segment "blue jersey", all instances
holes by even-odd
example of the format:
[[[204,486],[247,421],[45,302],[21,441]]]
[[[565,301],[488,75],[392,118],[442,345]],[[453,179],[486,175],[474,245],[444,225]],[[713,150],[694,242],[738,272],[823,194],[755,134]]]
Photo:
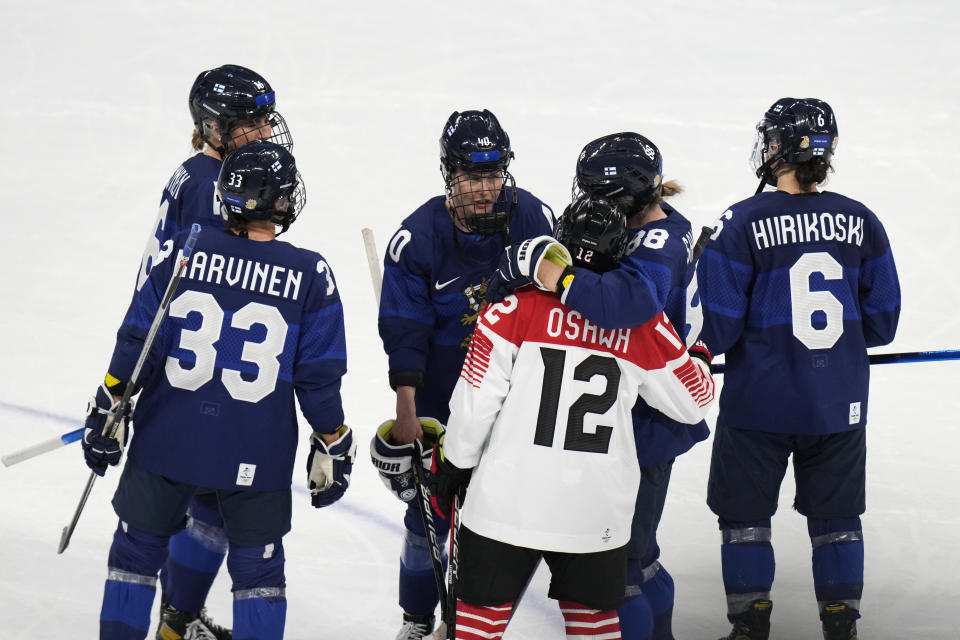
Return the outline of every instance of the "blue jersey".
[[[343,422],[339,383],[346,369],[343,311],[333,275],[323,256],[280,241],[256,242],[214,229],[201,230],[195,249],[138,382],[143,387],[133,416],[134,432],[129,451],[130,459],[149,471],[183,482],[209,488],[266,491],[290,487],[298,434],[294,392],[306,419],[316,432],[331,432]],[[186,232],[174,237],[141,288],[135,293],[120,330],[108,372],[121,381],[129,380],[146,335],[174,269]]]
[[[484,236],[462,232],[455,227],[441,195],[429,200],[404,220],[390,241],[386,252],[379,317],[379,330],[388,358],[392,384],[413,384],[412,379],[423,380],[415,395],[418,416],[429,416],[445,422],[449,414],[449,400],[460,373],[472,332],[484,300],[488,278],[498,266],[506,242],[503,235]],[[517,189],[518,204],[509,224],[512,243],[552,232],[554,217],[551,209],[526,190]]]
[[[211,226],[221,228],[226,225],[215,197],[216,184],[222,162],[201,152],[191,157],[178,167],[163,190],[159,211],[143,254],[137,285],[138,289],[142,286],[162,251],[169,251],[163,247],[179,232],[189,230],[194,222],[205,227]]]
[[[660,204],[667,218],[645,224],[639,229],[631,231],[627,257],[621,260],[620,266],[643,277],[644,283],[634,283],[634,289],[653,291],[656,303],[665,313],[679,336],[689,344],[696,339],[699,326],[692,327],[687,318],[687,290],[694,273],[695,266],[691,261],[694,240],[690,222],[674,208],[664,202]],[[633,408],[632,414],[638,458],[641,466],[665,463],[688,450],[695,444],[706,439],[710,435],[705,420],[693,425],[678,422],[652,408],[641,398]]]
[[[894,337],[900,312],[900,289],[894,261],[884,228],[874,214],[861,203],[831,192],[795,195],[774,191],[758,194],[729,208],[721,217],[713,237],[700,259],[697,274],[704,317],[701,337],[714,354],[726,353],[726,366],[718,423],[729,427],[774,432],[818,435],[866,427],[869,369],[866,347],[888,344]]]

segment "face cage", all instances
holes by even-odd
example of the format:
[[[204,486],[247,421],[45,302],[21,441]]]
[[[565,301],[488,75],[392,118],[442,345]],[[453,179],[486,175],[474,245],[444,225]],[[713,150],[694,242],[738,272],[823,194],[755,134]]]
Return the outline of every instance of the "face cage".
[[[284,147],[287,151],[292,151],[293,145],[293,140],[287,124],[282,115],[274,110],[266,114],[267,123],[271,129],[271,135],[262,140]],[[231,142],[235,142],[233,151],[248,143],[262,138],[250,138],[239,140],[228,137],[221,137],[221,146],[215,147],[207,137],[205,141],[222,155],[229,153],[228,148]],[[227,134],[244,121],[243,119],[235,119],[229,120],[223,119],[218,122],[218,126],[222,126],[223,131]],[[251,120],[261,116],[254,115]]]
[[[451,176],[445,185],[447,207],[458,228],[483,235],[492,235],[506,231],[517,204],[517,195],[514,178],[507,170],[501,170],[499,185],[495,188],[485,188],[477,173],[462,173]],[[477,213],[476,208],[478,200],[491,204],[489,212]],[[474,188],[477,183],[482,185],[478,188]]]
[[[762,119],[756,126],[756,139],[749,160],[751,168],[757,177],[762,177],[764,173],[774,161],[780,157],[779,132],[768,120]],[[776,148],[775,152],[770,149]]]
[[[276,224],[282,227],[277,236],[287,231],[289,227],[298,217],[304,208],[306,203],[307,198],[305,186],[301,174],[297,170],[296,179],[296,183],[288,199],[289,205],[286,211],[278,213],[273,219]]]

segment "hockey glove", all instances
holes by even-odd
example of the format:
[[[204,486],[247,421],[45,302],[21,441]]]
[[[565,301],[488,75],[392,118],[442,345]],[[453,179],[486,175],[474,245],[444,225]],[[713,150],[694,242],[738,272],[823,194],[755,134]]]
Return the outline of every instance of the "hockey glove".
[[[389,420],[379,426],[370,444],[370,452],[373,465],[377,468],[382,481],[387,488],[403,502],[408,503],[416,499],[416,489],[412,461],[416,449],[414,443],[403,445],[394,445],[391,440],[391,431],[395,421]],[[443,425],[433,418],[419,418],[426,445],[421,459],[424,469],[430,469],[433,449],[433,445],[445,431]]]
[[[450,517],[452,513],[451,506],[454,496],[458,496],[462,504],[472,473],[472,468],[466,469],[458,468],[447,460],[443,454],[443,439],[442,435],[434,450],[430,476],[427,481],[432,506],[435,511],[445,517]]]
[[[562,266],[572,265],[572,259],[568,250],[551,236],[543,235],[506,247],[496,271],[489,280],[484,299],[491,304],[499,302],[515,289],[532,283],[546,291],[553,291],[537,279],[537,270],[543,258]]]
[[[117,413],[120,401],[115,401],[106,384],[101,384],[88,402],[84,436],[81,443],[86,464],[89,468],[100,476],[104,476],[108,465],[115,466],[120,462],[123,446],[126,442],[127,427],[132,409],[132,403],[128,403],[122,416],[116,416],[119,423],[113,437],[102,434],[109,418]]]
[[[308,485],[312,496],[311,500],[314,507],[319,508],[330,506],[342,497],[349,485],[356,449],[351,428],[341,424],[333,434],[321,434],[314,432],[311,436],[311,450],[307,461]],[[337,433],[338,439],[330,443],[324,442],[320,435],[332,435]]]
[[[699,340],[688,350],[691,357],[695,357],[698,358],[705,363],[709,369],[711,365],[712,357],[706,345],[702,340]]]

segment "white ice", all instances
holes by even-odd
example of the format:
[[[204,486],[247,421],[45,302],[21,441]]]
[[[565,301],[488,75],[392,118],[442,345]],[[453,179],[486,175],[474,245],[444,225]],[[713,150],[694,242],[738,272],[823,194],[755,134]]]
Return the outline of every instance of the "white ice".
[[[287,239],[324,253],[336,271],[346,311],[350,370],[342,386],[346,413],[364,451],[373,429],[394,410],[359,229],[374,228],[381,249],[402,218],[442,188],[436,138],[452,110],[490,107],[507,127],[518,156],[511,168],[519,183],[561,210],[567,200],[576,154],[586,141],[618,130],[637,130],[656,142],[664,154],[667,178],[678,178],[688,190],[673,202],[698,225],[711,223],[726,206],[751,194],[756,184],[746,162],[756,120],[774,100],[785,95],[824,97],[836,109],[841,138],[830,188],[863,201],[880,215],[890,235],[904,289],[899,337],[886,351],[954,348],[958,338],[958,198],[960,5],[950,0],[738,1],[681,0],[533,1],[192,2],[5,0],[0,4],[0,93],[7,149],[0,152],[0,200],[7,229],[0,237],[0,452],[6,453],[78,427],[87,397],[102,378],[163,184],[189,151],[188,89],[198,71],[225,63],[247,64],[271,80],[296,139],[295,154],[308,186],[309,204]],[[875,366],[871,394],[862,638],[960,638],[960,501],[956,490],[960,439],[959,362]],[[4,635],[31,638],[95,638],[108,549],[116,520],[109,503],[119,473],[98,481],[67,553],[55,555],[61,529],[71,516],[88,473],[76,444],[10,468],[0,468],[0,620]],[[315,512],[304,494],[300,460],[296,470],[294,528],[286,539],[289,609],[286,638],[393,638],[401,619],[396,597],[402,506],[386,492],[362,454],[348,496],[333,508]],[[714,638],[726,630],[716,520],[704,504],[709,441],[678,460],[660,533],[662,561],[676,579],[675,633],[680,640]],[[819,638],[805,521],[791,510],[793,483],[786,478],[775,525],[774,639]],[[507,633],[508,639],[562,637],[560,617],[540,573]],[[230,624],[229,580],[223,571],[208,600],[215,619]]]

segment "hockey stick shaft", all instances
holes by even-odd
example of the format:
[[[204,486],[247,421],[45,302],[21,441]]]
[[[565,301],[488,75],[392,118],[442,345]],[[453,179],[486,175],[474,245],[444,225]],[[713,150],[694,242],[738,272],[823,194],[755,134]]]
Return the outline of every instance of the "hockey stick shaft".
[[[138,379],[166,313],[168,307],[194,249],[201,228],[199,224],[193,224],[184,246],[175,271],[167,286],[166,290],[146,336],[138,359],[115,412],[109,416],[104,426],[103,435],[114,438],[121,423],[116,419],[126,413]],[[97,476],[92,470],[70,523],[63,529],[57,553],[61,554],[66,550]]]
[[[422,481],[425,477],[425,472],[422,461],[424,451],[423,444],[420,440],[414,440],[415,452],[412,459],[415,485],[423,524],[431,554],[431,560],[436,585],[438,589],[442,620],[447,621],[448,615],[448,599],[444,579],[444,573],[441,556],[441,549],[433,517],[433,512],[429,494]],[[362,232],[363,240],[376,301],[379,307],[381,295],[382,278],[379,265],[379,259],[372,229],[364,228]],[[452,628],[452,624],[448,624],[448,628]]]
[[[381,296],[382,278],[379,265],[379,255],[377,251],[373,230],[369,228],[362,228],[362,235],[370,274],[377,304],[379,306]]]
[[[459,563],[459,543],[460,519],[460,496],[455,494],[452,501],[449,561],[449,569],[447,587],[447,598],[448,602],[447,609],[447,640],[455,640],[456,630],[456,609],[457,603],[455,586],[458,579]]]
[[[960,350],[942,350],[938,351],[925,351],[879,354],[870,354],[868,357],[870,365],[920,362],[952,360],[960,360]],[[724,363],[712,365],[712,371],[714,375],[723,374],[726,368]]]
[[[40,455],[57,449],[70,443],[81,439],[84,431],[84,427],[75,430],[30,446],[3,456],[0,460],[4,466],[8,467]]]
[[[425,472],[422,462],[423,451],[423,444],[418,440],[414,440],[415,448],[412,464],[422,520],[431,554],[431,559],[435,581],[438,591],[441,610],[441,619],[448,622],[448,602],[441,556],[441,547],[437,535],[429,493],[423,483]],[[448,629],[453,625],[448,623]]]
[[[702,226],[701,231],[693,247],[691,255],[691,262],[695,263],[698,261],[710,239],[714,231],[713,227],[706,226]]]

